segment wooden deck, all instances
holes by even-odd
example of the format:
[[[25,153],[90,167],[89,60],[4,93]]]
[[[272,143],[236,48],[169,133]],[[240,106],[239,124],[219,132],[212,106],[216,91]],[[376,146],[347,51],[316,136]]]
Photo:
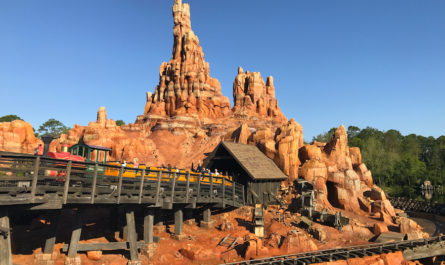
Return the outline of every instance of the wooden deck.
[[[126,168],[116,166],[94,163],[69,161],[37,156],[0,152],[0,206],[15,205],[29,205],[31,209],[60,209],[65,205],[72,204],[141,204],[168,209],[172,209],[174,204],[187,204],[193,208],[200,204],[214,204],[214,207],[239,207],[245,205],[244,192],[244,186],[240,184],[221,177],[210,177],[195,173],[174,171]],[[136,177],[123,177],[125,171],[134,171]],[[116,177],[104,173],[111,170],[117,172]],[[57,177],[48,176],[48,171],[57,172]]]

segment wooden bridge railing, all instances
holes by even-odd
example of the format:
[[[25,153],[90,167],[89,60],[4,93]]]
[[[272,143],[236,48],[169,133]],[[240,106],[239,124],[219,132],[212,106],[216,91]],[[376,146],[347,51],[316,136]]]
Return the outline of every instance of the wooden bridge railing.
[[[59,208],[65,204],[152,204],[162,207],[171,208],[174,203],[188,203],[196,205],[198,203],[216,203],[224,206],[244,206],[244,186],[221,176],[210,176],[197,173],[174,170],[148,169],[140,168],[126,168],[115,165],[70,161],[38,156],[19,155],[0,152],[0,205],[37,204],[47,204],[46,208]]]

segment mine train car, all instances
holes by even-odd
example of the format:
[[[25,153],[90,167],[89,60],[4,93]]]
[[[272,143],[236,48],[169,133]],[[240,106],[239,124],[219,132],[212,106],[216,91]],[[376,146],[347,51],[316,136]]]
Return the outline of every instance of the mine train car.
[[[122,163],[118,161],[107,161],[107,156],[109,156],[110,148],[85,144],[81,138],[79,143],[68,148],[68,146],[63,146],[61,152],[48,152],[48,156],[56,159],[69,160],[80,162],[91,162],[99,164],[98,169],[99,177],[104,176],[118,177],[122,167]],[[159,172],[162,172],[161,181],[168,181],[174,177],[174,172],[178,173],[176,181],[187,182],[187,174],[189,174],[189,181],[193,183],[199,181],[203,184],[210,184],[211,181],[214,184],[222,184],[223,178],[227,180],[224,184],[227,186],[232,186],[232,177],[228,176],[220,175],[216,178],[214,173],[202,173],[177,169],[171,169],[160,167],[149,167],[144,164],[139,164],[138,169],[145,169],[145,179],[157,181]],[[53,178],[59,181],[63,181],[66,174],[63,163],[55,161],[54,166],[56,169],[60,163],[61,170],[45,170],[45,176]],[[134,163],[128,163],[122,170],[123,179],[140,178],[143,170],[134,170]],[[95,166],[91,164],[76,163],[72,166],[79,170],[85,170],[87,177],[93,177]]]

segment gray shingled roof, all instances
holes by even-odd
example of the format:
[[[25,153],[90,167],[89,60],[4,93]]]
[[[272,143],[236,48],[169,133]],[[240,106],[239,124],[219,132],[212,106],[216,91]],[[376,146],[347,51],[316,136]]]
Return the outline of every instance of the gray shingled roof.
[[[217,148],[224,147],[230,154],[249,175],[252,179],[256,180],[279,179],[284,179],[288,178],[274,162],[257,148],[257,147],[253,145],[241,144],[229,142],[221,142]],[[211,156],[215,153],[213,152]]]

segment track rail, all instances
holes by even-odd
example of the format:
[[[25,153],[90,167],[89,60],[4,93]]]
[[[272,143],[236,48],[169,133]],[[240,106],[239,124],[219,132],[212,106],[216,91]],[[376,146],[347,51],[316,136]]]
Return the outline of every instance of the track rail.
[[[409,259],[413,257],[417,258],[425,258],[438,255],[445,255],[445,236],[432,237],[434,238],[394,242],[390,243],[375,244],[363,245],[341,248],[330,249],[311,252],[307,252],[287,255],[270,257],[261,259],[249,260],[230,263],[224,263],[227,265],[259,265],[265,264],[269,265],[288,264],[303,265],[340,260],[344,260],[350,258],[358,258],[399,251],[404,253],[405,258]]]

